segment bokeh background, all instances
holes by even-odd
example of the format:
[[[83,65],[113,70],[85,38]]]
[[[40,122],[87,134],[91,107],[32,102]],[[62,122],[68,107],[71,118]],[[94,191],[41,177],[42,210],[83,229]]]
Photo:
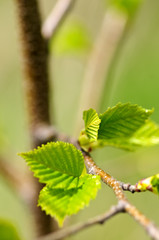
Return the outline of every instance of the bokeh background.
[[[152,116],[152,119],[159,123],[159,16],[158,12],[159,6],[159,0],[145,0],[136,14],[127,31],[108,75],[108,83],[105,87],[100,107],[103,112],[108,106],[112,106],[119,102],[127,102],[136,103],[146,108],[150,108],[154,107],[155,111]],[[107,2],[103,0],[79,0],[76,4],[73,10],[57,34],[54,47],[50,47],[52,52],[50,59],[51,85],[52,92],[51,97],[51,107],[52,117],[58,129],[70,135],[74,134],[76,118],[78,110],[80,94],[86,64],[92,44],[97,35],[104,15],[107,7]],[[1,31],[0,40],[0,150],[1,154],[10,163],[14,162],[21,171],[25,171],[26,166],[23,160],[17,156],[17,152],[25,151],[29,149],[29,137],[27,127],[27,117],[23,86],[22,65],[15,5],[14,1],[1,0],[0,9],[0,27]],[[101,149],[94,153],[94,157],[99,165],[119,180],[132,183],[136,183],[139,179],[150,176],[159,172],[159,146],[139,150],[134,153],[126,152],[112,148]],[[90,228],[70,238],[71,240],[88,239],[94,240],[99,239],[107,239],[111,240],[120,239],[149,239],[142,228],[131,219],[128,215],[120,214],[112,219],[104,225]],[[2,176],[0,176],[0,218],[7,219],[14,223],[22,239],[27,240],[32,238],[32,218],[29,210],[10,187]],[[68,224],[72,224],[76,222],[82,221],[108,210],[111,205],[117,203],[114,195],[109,188],[104,185],[99,192],[96,200],[92,201],[89,207],[79,212],[78,215],[71,217]],[[148,193],[134,194],[126,193],[130,200],[144,213],[151,219],[159,225],[159,210],[158,206],[159,202],[158,196]],[[62,35],[62,29],[66,28],[72,20],[78,22],[85,33],[84,41],[84,45],[78,50],[72,49],[68,46],[62,46],[60,35]],[[44,1],[40,1],[43,19],[47,16],[56,1],[50,0]]]

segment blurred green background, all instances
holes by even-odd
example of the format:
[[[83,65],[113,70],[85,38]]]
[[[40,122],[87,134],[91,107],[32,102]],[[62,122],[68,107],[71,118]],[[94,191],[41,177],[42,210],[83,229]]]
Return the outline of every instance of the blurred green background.
[[[105,87],[101,105],[102,112],[109,106],[113,106],[118,102],[127,102],[136,103],[146,108],[156,108],[152,119],[159,123],[159,21],[159,13],[158,15],[159,4],[158,0],[148,0],[143,3],[129,27],[108,76],[108,83]],[[21,171],[25,171],[26,167],[22,159],[16,156],[17,152],[25,151],[29,149],[29,138],[27,128],[27,118],[23,87],[22,64],[16,15],[15,1],[1,0],[0,9],[0,26],[1,30],[0,43],[0,94],[1,98],[0,105],[0,128],[1,132],[0,139],[0,146],[1,155],[5,157],[10,163],[14,162]],[[51,109],[55,109],[52,118],[59,130],[71,135],[74,131],[76,118],[78,107],[81,88],[86,64],[91,46],[98,33],[106,8],[105,0],[91,0],[91,5],[89,1],[81,0],[77,2],[75,7],[63,25],[61,31],[68,26],[70,21],[78,21],[82,26],[86,36],[82,38],[80,43],[82,47],[77,51],[71,50],[64,47],[64,51],[60,52],[58,37],[60,36],[60,30],[57,35],[50,60],[51,82],[51,88],[53,91],[51,95]],[[136,183],[139,179],[150,176],[159,172],[159,146],[140,150],[134,153],[125,152],[121,150],[110,148],[99,150],[94,154],[97,164],[110,173],[116,178],[122,181]],[[32,216],[28,209],[9,186],[4,179],[0,176],[0,218],[11,220],[14,224],[21,238],[25,240],[31,239],[32,235]],[[70,238],[71,240],[88,239],[94,240],[102,238],[111,240],[120,239],[149,239],[142,228],[127,215],[122,214],[110,220],[107,224],[90,228]],[[96,200],[91,202],[90,207],[78,213],[78,215],[70,218],[69,225],[84,220],[108,210],[111,205],[117,203],[114,195],[109,188],[104,185],[100,191]],[[132,202],[151,219],[159,225],[158,197],[148,192],[134,195],[127,193],[127,195]],[[56,1],[50,0],[44,1],[40,1],[43,18],[45,18]]]

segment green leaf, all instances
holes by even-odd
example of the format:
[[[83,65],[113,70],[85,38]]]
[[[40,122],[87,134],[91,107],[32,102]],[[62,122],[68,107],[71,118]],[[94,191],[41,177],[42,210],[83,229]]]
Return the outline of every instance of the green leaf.
[[[88,111],[84,111],[83,114],[83,119],[85,123],[85,131],[89,139],[96,140],[97,140],[99,127],[101,121],[98,116],[98,115],[94,109],[89,109]]]
[[[88,32],[85,28],[85,27],[81,22],[77,21],[69,21],[65,24],[64,24],[55,37],[55,38],[52,39],[50,43],[50,48],[53,49],[54,54],[60,55],[63,54],[77,54],[82,53],[90,48],[91,45]]]
[[[136,131],[128,141],[131,144],[135,146],[149,146],[154,145],[159,143],[159,126],[153,122],[149,120],[137,131]]]
[[[109,108],[108,108],[106,112],[102,114],[101,113],[99,117],[101,120],[101,122],[98,134],[98,139],[108,140],[110,139],[123,138],[127,138],[133,135],[141,126],[145,124],[146,121],[152,113],[154,111],[145,109],[135,104],[132,104],[128,103],[124,104],[118,103],[115,107]]]
[[[20,239],[15,228],[12,224],[12,223],[9,222],[5,220],[0,219],[0,239],[3,240],[20,240]]]
[[[34,176],[38,178],[40,182],[48,184],[57,188],[70,188],[75,187],[78,183],[79,176],[81,175],[84,169],[84,159],[82,154],[81,151],[77,150],[74,145],[68,143],[60,142],[52,142],[37,148],[32,151],[24,153],[18,154],[21,156],[25,159],[28,164],[33,172],[34,172]]]
[[[101,177],[93,175],[95,176],[88,174],[85,175],[80,177],[79,180],[79,184],[77,188],[67,189],[55,189],[45,186],[40,193],[39,200],[39,206],[41,206],[42,210],[45,210],[47,214],[51,215],[51,216],[56,218],[61,227],[66,216],[69,216],[76,213],[81,209],[82,209],[89,204],[90,200],[95,198],[98,190],[101,186],[100,178]]]
[[[99,146],[98,147],[106,146],[107,145],[125,149],[125,150],[129,150],[133,151],[134,150],[138,147],[143,147],[152,146],[158,144],[159,144],[159,127],[153,122],[149,120],[147,120],[145,124],[140,128],[131,136],[130,137],[118,138],[110,139],[106,141],[100,140],[95,144]],[[94,148],[93,145],[92,148]]]
[[[148,190],[156,194],[159,194],[159,174],[155,174],[157,175],[151,176],[151,177],[140,180],[136,185],[136,188],[140,191],[144,191]]]
[[[131,16],[133,16],[136,11],[142,2],[144,0],[109,0],[110,5],[113,6],[119,10],[128,14]]]

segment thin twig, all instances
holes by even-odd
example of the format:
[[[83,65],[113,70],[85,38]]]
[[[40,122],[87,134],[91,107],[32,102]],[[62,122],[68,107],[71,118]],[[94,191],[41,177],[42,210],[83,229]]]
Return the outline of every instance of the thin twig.
[[[127,203],[125,207],[125,211],[135,220],[142,226],[151,238],[155,240],[159,240],[159,231],[158,227],[143,214],[134,206],[127,201]]]
[[[103,214],[90,219],[83,223],[78,224],[64,229],[60,230],[56,232],[40,238],[37,239],[39,240],[59,240],[75,234],[82,230],[83,230],[96,224],[102,224],[109,220],[110,219],[114,216],[119,213],[124,212],[124,206],[125,204],[121,201],[115,206],[111,207],[111,209],[107,212]]]
[[[127,21],[126,15],[118,14],[120,13],[112,10],[113,9],[108,9],[105,15],[95,43],[89,58],[88,63],[84,77],[82,89],[80,99],[80,103],[79,110],[77,115],[76,135],[82,127],[81,117],[83,111],[89,109],[90,107],[99,110],[99,106],[100,102],[101,94],[103,91],[104,84],[106,84],[107,76],[109,68],[119,44],[120,41],[125,29]]]
[[[97,166],[93,160],[88,153],[84,153],[85,164],[89,173],[91,174],[98,175],[100,176],[102,181],[108,185],[108,186],[112,188],[118,200],[122,200],[125,201],[127,200],[121,187],[119,182],[107,173]]]
[[[123,191],[121,187],[120,182],[114,179],[114,178],[97,166],[93,160],[88,153],[83,152],[85,161],[85,164],[89,173],[92,174],[99,175],[104,183],[111,187],[115,194],[118,200],[118,201],[122,201],[125,202],[125,210],[129,215],[133,217],[133,219],[137,221],[145,230],[152,239],[159,240],[159,229],[143,214],[134,206],[127,200]]]
[[[66,16],[73,6],[76,0],[58,0],[57,4],[55,6],[50,14],[45,21],[42,28],[42,33],[43,37],[47,40],[51,38],[55,33],[58,28],[65,19]]]
[[[124,191],[128,191],[132,193],[139,192],[141,191],[138,189],[137,189],[136,185],[132,185],[129,183],[118,182],[120,183],[120,185]]]

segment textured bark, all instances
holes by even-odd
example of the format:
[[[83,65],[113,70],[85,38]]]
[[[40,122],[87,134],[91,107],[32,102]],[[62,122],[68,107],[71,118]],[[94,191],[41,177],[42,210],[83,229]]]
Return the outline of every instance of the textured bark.
[[[48,78],[48,69],[47,65],[48,59],[47,49],[47,45],[41,34],[41,23],[40,16],[36,0],[16,0],[18,8],[18,14],[20,26],[22,44],[23,58],[23,63],[25,75],[25,88],[27,96],[27,101],[30,123],[30,125],[33,129],[39,125],[44,124],[50,124],[49,113],[49,104],[48,97],[49,99],[48,91],[49,93]]]
[[[15,0],[17,8],[17,12],[20,29],[20,34],[22,42],[23,62],[24,72],[25,76],[24,80],[24,87],[26,94],[26,98],[27,102],[30,134],[33,148],[49,140],[47,135],[45,129],[50,124],[49,109],[49,94],[48,71],[48,63],[47,44],[42,37],[41,32],[41,21],[37,1],[35,0]],[[37,203],[39,192],[43,186],[33,177],[33,189],[34,189],[31,200],[31,207],[35,221],[37,232],[37,236],[41,236],[46,234],[51,231],[51,218],[41,211],[40,207],[37,207]]]

